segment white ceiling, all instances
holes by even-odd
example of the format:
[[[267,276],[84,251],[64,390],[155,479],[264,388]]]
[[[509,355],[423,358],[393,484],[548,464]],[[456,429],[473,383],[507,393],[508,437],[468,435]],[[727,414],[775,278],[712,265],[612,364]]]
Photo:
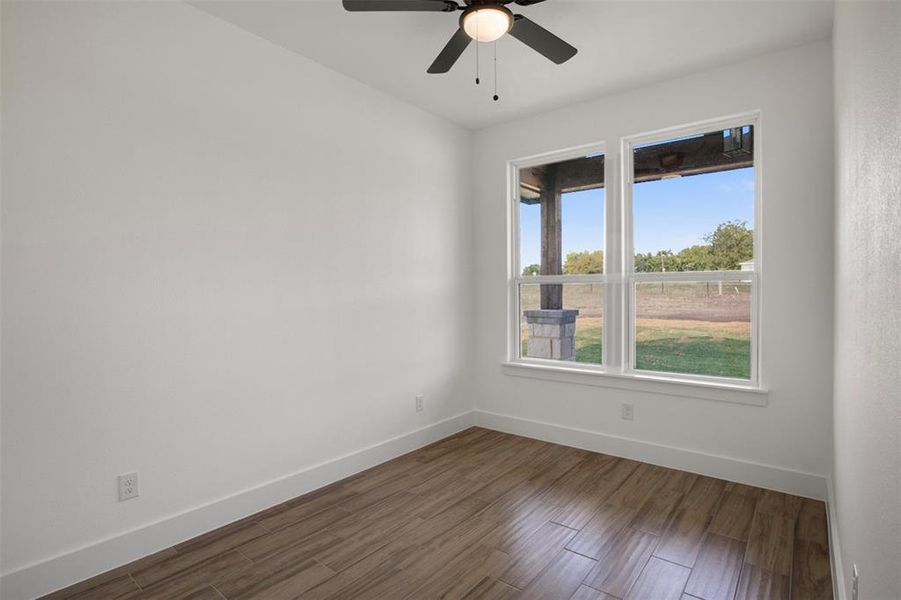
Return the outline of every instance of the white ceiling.
[[[475,86],[475,44],[471,44],[449,74],[428,75],[426,69],[456,29],[459,13],[347,13],[339,0],[197,0],[190,4],[257,35],[383,91],[464,126],[474,129],[610,92],[625,89],[740,60],[744,58],[829,37],[832,29],[832,3],[826,0],[800,1],[657,1],[555,0],[516,9],[577,47],[580,52],[567,63],[557,66],[508,35],[497,43],[500,102],[492,102],[491,45],[481,45],[482,85]]]

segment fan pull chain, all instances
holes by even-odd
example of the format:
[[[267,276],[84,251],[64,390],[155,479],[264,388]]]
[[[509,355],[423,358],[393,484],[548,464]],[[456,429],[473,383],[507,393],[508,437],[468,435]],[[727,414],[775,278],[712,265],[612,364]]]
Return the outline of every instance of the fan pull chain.
[[[479,70],[480,66],[479,55],[479,46],[480,44],[477,38],[475,43],[476,47],[476,76],[475,81],[476,85],[480,84]],[[476,36],[478,39],[479,33],[479,13],[477,10],[476,15],[476,30],[477,34]]]
[[[497,41],[493,42],[494,50],[494,57],[493,61],[494,71],[494,91],[493,100],[498,101],[499,99],[497,81]]]
[[[480,85],[479,68],[479,42],[476,42],[476,76],[475,81],[476,85]]]

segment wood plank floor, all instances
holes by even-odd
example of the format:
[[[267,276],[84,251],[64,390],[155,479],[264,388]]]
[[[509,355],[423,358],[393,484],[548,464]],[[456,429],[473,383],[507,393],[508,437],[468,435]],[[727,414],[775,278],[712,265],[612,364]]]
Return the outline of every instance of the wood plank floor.
[[[111,599],[265,599],[544,598],[558,600],[666,600],[825,599],[833,597],[824,503],[679,471],[473,427],[430,446],[51,595],[46,598]]]

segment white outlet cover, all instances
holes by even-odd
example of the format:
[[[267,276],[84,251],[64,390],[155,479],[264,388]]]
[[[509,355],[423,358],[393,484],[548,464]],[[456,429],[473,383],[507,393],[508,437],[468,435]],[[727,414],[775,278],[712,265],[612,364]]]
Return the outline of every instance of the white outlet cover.
[[[139,493],[138,482],[138,472],[133,472],[118,476],[118,484],[119,500],[120,502],[138,497]]]
[[[634,405],[623,403],[622,406],[622,420],[634,420]]]

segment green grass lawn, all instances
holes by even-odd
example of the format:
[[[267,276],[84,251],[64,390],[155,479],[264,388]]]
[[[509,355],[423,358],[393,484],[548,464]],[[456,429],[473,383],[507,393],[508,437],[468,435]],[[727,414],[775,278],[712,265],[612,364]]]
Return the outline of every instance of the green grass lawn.
[[[636,369],[749,379],[750,375],[750,324],[746,322],[714,322],[668,319],[639,319],[636,329]]]
[[[592,364],[601,364],[602,350],[602,318],[587,318],[583,317],[577,319],[575,339],[576,355],[576,362]]]
[[[636,365],[637,369],[679,373],[685,373],[746,379],[750,377],[750,335],[749,324],[744,322],[729,322],[723,323],[687,320],[655,319],[639,319],[636,329]],[[601,319],[581,318],[577,321],[576,340],[576,362],[594,364],[600,364],[602,338]],[[526,355],[527,342],[523,341],[522,353]]]

